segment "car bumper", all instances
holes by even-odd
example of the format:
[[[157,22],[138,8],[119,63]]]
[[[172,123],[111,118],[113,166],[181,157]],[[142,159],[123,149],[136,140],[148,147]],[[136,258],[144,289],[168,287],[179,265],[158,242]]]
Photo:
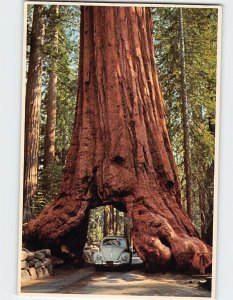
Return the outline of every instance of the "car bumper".
[[[109,266],[109,267],[113,266],[117,266],[129,264],[129,262],[115,261],[104,261],[102,262],[95,262],[95,265],[102,266]]]

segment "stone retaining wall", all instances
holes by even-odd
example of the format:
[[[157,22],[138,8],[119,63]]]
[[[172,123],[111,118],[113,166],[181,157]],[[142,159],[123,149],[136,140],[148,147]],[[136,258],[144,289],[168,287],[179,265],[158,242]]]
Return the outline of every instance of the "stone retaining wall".
[[[49,277],[52,273],[53,267],[52,269],[51,253],[49,249],[43,249],[35,252],[31,252],[25,249],[23,249],[21,253],[21,283],[31,280],[39,279]]]
[[[98,247],[95,245],[85,245],[83,252],[83,257],[86,263],[88,264],[92,264],[94,263],[93,258],[94,253],[98,251],[99,251],[99,247]]]

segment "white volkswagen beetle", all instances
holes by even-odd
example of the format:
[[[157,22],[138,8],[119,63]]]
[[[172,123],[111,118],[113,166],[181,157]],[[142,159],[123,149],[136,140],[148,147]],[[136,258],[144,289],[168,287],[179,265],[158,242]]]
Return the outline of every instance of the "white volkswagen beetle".
[[[119,236],[105,236],[101,242],[100,247],[98,252],[94,253],[93,259],[96,267],[98,269],[102,266],[122,266],[120,265],[128,266],[131,264],[131,260],[132,256],[127,240],[123,237]]]

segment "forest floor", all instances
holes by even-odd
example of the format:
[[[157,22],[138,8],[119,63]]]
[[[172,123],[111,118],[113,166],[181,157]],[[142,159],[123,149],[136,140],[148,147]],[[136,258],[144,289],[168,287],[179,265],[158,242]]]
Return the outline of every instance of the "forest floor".
[[[198,281],[201,279],[194,279],[190,276],[169,274],[147,274],[138,268],[132,268],[126,271],[115,270],[111,270],[96,272],[92,266],[84,269],[65,269],[55,270],[54,274],[51,278],[33,281],[22,285],[22,293],[46,293],[95,295],[130,295],[153,296],[199,297],[211,297],[211,292],[198,286]]]

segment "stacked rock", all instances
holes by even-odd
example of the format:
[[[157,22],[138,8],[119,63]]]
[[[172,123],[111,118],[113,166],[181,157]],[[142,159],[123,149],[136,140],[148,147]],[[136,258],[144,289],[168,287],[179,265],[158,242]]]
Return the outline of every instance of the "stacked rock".
[[[88,245],[86,244],[83,251],[83,257],[86,263],[91,264],[93,264],[94,263],[93,258],[94,253],[99,251],[99,248],[95,245]]]
[[[49,249],[43,249],[35,252],[31,252],[25,249],[23,249],[21,253],[21,283],[31,280],[39,279],[49,277],[52,273],[53,267],[52,269],[51,252]]]

